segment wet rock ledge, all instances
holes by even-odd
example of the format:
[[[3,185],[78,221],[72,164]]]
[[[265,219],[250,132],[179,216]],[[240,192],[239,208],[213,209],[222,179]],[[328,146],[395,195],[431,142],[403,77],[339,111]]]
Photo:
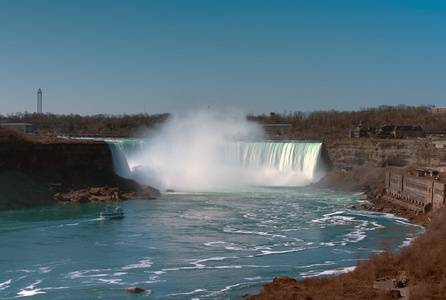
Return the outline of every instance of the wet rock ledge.
[[[0,210],[17,209],[34,206],[74,203],[103,202],[109,202],[136,199],[152,199],[160,195],[159,191],[151,187],[142,185],[134,181],[119,177],[113,172],[111,154],[107,143],[95,141],[68,140],[25,134],[12,129],[0,128]]]

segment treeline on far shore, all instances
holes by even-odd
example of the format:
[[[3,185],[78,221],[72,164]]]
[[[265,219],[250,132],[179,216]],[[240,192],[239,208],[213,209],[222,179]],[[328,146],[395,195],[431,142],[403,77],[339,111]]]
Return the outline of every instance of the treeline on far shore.
[[[285,133],[281,132],[271,133],[275,135],[282,134],[282,138],[303,139],[342,138],[348,136],[350,130],[356,129],[360,122],[367,128],[378,128],[385,125],[402,126],[419,126],[424,129],[433,130],[446,130],[446,114],[431,114],[432,105],[410,106],[403,105],[393,106],[382,105],[376,108],[365,108],[358,111],[338,111],[334,110],[306,112],[299,111],[280,114],[276,113],[268,115],[247,115],[248,119],[261,124],[291,124],[293,129]],[[64,115],[58,115],[49,113],[43,114],[29,113],[25,112],[6,115],[0,115],[0,121],[11,123],[30,123],[34,125],[37,133],[44,134],[51,134],[77,136],[137,136],[147,129],[153,128],[167,119],[170,114],[152,114],[114,115],[100,114],[89,116],[81,116],[76,114]]]
[[[157,114],[151,115],[147,114],[119,115],[114,115],[100,114],[89,116],[81,116],[77,114],[63,115],[59,115],[48,113],[44,114],[26,113],[17,113],[5,116],[0,115],[0,120],[4,122],[13,123],[29,123],[35,125],[35,131],[40,134],[79,136],[114,136],[118,137],[137,136],[146,129],[152,128],[157,124],[161,123],[168,118],[169,114]]]
[[[425,130],[446,130],[446,114],[432,114],[432,105],[410,106],[403,105],[393,106],[382,105],[376,108],[365,108],[358,111],[338,111],[334,110],[322,111],[315,111],[307,113],[298,111],[293,113],[276,114],[257,116],[248,116],[250,119],[263,124],[291,124],[294,132],[287,134],[287,138],[300,139],[312,139],[343,138],[348,137],[350,130],[354,130],[362,121],[362,125],[368,128],[378,128],[385,125],[400,126],[419,126]]]

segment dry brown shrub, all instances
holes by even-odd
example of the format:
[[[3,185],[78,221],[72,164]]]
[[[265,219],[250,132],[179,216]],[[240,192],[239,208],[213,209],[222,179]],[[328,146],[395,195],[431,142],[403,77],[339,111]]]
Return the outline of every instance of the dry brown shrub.
[[[395,259],[402,267],[408,271],[410,275],[416,282],[421,281],[433,280],[437,282],[442,279],[446,272],[446,222],[443,221],[446,219],[446,209],[442,208],[437,211],[436,215],[424,234],[421,235],[412,242],[410,246],[404,248],[396,255]]]
[[[429,283],[423,282],[410,288],[410,297],[412,300],[425,299],[427,300],[432,299],[445,299],[445,294],[438,285],[439,284]]]

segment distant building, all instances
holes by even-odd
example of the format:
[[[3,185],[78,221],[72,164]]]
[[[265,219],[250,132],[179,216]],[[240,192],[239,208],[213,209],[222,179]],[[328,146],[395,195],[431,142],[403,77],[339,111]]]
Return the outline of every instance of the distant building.
[[[18,130],[25,133],[33,133],[35,132],[35,128],[33,124],[25,123],[0,123],[0,127],[10,128]]]
[[[361,122],[356,129],[350,131],[350,138],[364,138],[368,137],[382,139],[399,139],[420,137],[426,136],[424,130],[419,126],[401,126],[385,125],[378,128],[373,128],[367,129]]]
[[[446,107],[432,107],[432,111],[431,109],[432,114],[441,114],[446,113]]]
[[[361,120],[360,123],[357,128],[350,132],[350,137],[353,138],[358,138],[369,137],[369,129],[368,129],[364,126],[363,125]]]
[[[395,126],[391,125],[385,125],[380,127],[376,130],[375,137],[376,138],[383,139],[396,138],[395,133]]]
[[[394,130],[394,132],[395,138],[400,139],[408,138],[421,137],[425,136],[424,131],[419,125],[417,126],[396,126]]]
[[[37,93],[37,114],[42,114],[42,92],[40,88],[39,89]]]
[[[377,131],[375,135],[376,138],[385,139],[397,139],[412,138],[421,137],[425,136],[425,133],[423,129],[419,126],[400,126],[384,125],[386,126],[381,126]]]

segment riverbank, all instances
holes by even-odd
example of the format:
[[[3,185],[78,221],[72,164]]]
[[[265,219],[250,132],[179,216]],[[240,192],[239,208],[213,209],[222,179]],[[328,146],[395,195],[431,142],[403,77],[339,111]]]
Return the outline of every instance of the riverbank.
[[[274,278],[273,282],[264,285],[264,289],[260,294],[245,297],[250,300],[281,299],[395,299],[405,293],[407,299],[423,299],[446,299],[446,287],[444,279],[446,271],[446,241],[444,237],[446,233],[446,207],[434,211],[424,212],[421,207],[395,199],[384,194],[384,176],[387,169],[365,164],[347,171],[330,173],[312,186],[355,192],[364,192],[366,198],[372,205],[362,205],[362,209],[394,214],[406,218],[412,222],[426,227],[426,231],[418,237],[409,245],[394,253],[389,252],[388,245],[381,245],[381,253],[371,255],[367,261],[358,263],[354,271],[327,278],[310,278],[299,280],[288,277],[282,277]]]
[[[12,129],[0,128],[0,210],[18,209],[27,207],[75,203],[104,202],[112,202],[133,199],[150,199],[160,195],[159,191],[155,189],[118,176],[113,171],[111,154],[106,143],[94,141],[64,139],[26,134]]]
[[[405,168],[378,167],[366,163],[364,165],[352,168],[351,170],[339,171],[326,174],[320,181],[311,186],[322,188],[327,188],[333,190],[364,193],[364,199],[371,203],[370,205],[366,204],[360,205],[365,209],[380,212],[394,214],[405,218],[412,222],[426,227],[430,221],[432,212],[424,212],[422,206],[416,205],[396,199],[385,194],[384,179],[388,170],[401,170]]]

